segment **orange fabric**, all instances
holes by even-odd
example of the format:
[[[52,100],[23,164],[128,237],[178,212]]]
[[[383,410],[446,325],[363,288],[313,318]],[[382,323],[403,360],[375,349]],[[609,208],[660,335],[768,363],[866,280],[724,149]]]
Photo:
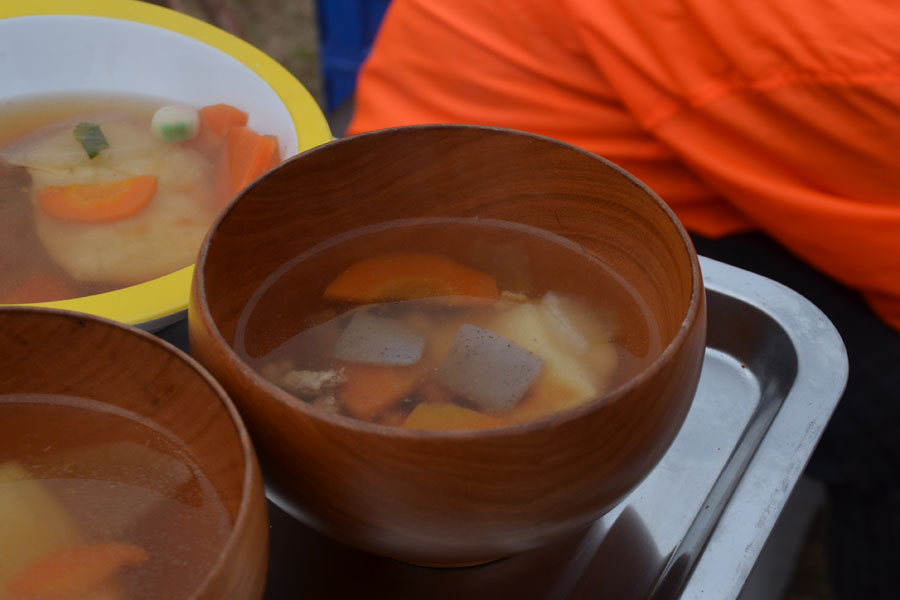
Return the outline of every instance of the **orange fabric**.
[[[689,230],[714,237],[759,227],[805,260],[845,284],[858,288],[886,322],[900,329],[900,71],[900,12],[890,0],[744,0],[726,3],[719,0],[491,0],[393,0],[358,84],[357,109],[349,133],[396,125],[432,122],[461,122],[497,125],[536,132],[573,143],[610,159],[639,177],[667,201]]]

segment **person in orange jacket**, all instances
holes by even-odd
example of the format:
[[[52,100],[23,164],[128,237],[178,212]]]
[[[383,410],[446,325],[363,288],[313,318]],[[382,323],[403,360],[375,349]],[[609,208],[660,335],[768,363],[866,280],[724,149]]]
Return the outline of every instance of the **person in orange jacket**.
[[[586,148],[625,168],[660,194],[692,234],[699,252],[773,277],[805,294],[825,311],[844,337],[852,365],[848,387],[808,469],[827,484],[830,499],[833,582],[842,598],[899,598],[900,482],[900,253],[900,11],[893,1],[767,0],[724,2],[717,0],[394,0],[359,77],[350,134],[389,126],[441,122],[487,124],[535,132]]]

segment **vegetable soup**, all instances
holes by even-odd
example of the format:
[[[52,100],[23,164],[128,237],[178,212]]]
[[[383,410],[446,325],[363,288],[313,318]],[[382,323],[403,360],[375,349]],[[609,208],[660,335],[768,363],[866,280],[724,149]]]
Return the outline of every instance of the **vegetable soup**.
[[[237,108],[222,104],[193,108],[154,98],[89,94],[30,98],[0,102],[0,304],[42,302],[92,295],[154,279],[192,264],[205,234],[220,209],[248,183],[280,161],[276,138],[247,129],[248,115]]]
[[[0,441],[0,597],[4,600],[104,600],[188,598],[204,579],[230,535],[231,525],[225,505],[186,447],[173,436],[135,413],[80,397],[39,394],[0,395],[0,417],[13,434]]]
[[[589,402],[622,384],[661,354],[661,336],[643,300],[620,276],[583,247],[549,232],[508,222],[482,219],[418,219],[384,224],[348,234],[315,247],[274,272],[245,307],[235,334],[235,350],[268,380],[319,409],[367,421],[419,429],[478,429],[522,423]]]

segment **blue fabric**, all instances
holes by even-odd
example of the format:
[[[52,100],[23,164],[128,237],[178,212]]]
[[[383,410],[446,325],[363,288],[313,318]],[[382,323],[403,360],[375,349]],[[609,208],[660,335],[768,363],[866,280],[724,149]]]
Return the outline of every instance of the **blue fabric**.
[[[368,55],[390,0],[317,0],[317,17],[319,29],[320,62],[326,99],[326,112],[332,112],[354,94],[358,70]]]

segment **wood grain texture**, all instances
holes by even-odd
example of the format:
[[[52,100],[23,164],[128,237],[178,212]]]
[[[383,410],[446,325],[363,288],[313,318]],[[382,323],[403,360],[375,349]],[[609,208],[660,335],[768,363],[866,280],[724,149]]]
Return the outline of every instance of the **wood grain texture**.
[[[264,494],[256,456],[239,416],[221,386],[191,358],[150,334],[103,319],[72,312],[29,307],[0,307],[0,394],[39,393],[74,395],[117,406],[144,416],[181,439],[221,497],[232,521],[232,533],[196,596],[196,600],[228,598],[256,600],[263,596],[268,555],[268,524]],[[52,439],[55,449],[116,439],[116,431],[93,431],[89,440],[61,420],[53,423]],[[4,431],[5,422],[0,421],[0,440],[13,438],[12,432]]]
[[[602,515],[628,493],[658,462],[683,422],[698,382],[705,344],[705,297],[693,245],[668,208],[642,184],[605,160],[557,141],[502,129],[451,125],[396,128],[340,140],[296,156],[254,184],[229,207],[200,251],[189,310],[192,352],[228,390],[244,417],[280,502],[306,523],[346,543],[373,552],[420,564],[457,565],[484,562],[544,545]],[[231,349],[238,316],[259,284],[278,267],[318,243],[369,224],[417,217],[478,217],[511,221],[545,229],[585,246],[627,280],[647,303],[668,345],[651,367],[611,394],[573,410],[516,427],[476,432],[417,432],[367,424],[320,413],[270,385],[243,363]],[[297,332],[297,323],[278,323],[276,316],[297,310],[295,297],[267,305],[265,321],[274,339]],[[571,280],[590,279],[560,263],[557,276]],[[316,287],[334,273],[313,274],[307,284]]]

